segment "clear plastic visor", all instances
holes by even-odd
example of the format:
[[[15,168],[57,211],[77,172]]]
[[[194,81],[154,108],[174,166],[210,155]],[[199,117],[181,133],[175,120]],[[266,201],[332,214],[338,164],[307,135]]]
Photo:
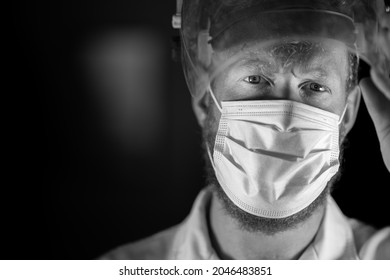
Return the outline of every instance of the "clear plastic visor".
[[[252,11],[241,15],[237,15],[228,22],[209,22],[208,29],[200,30],[195,42],[184,40],[184,65],[192,94],[196,96],[206,91],[208,86],[216,76],[229,72],[230,68],[246,61],[248,66],[264,72],[277,71],[285,71],[294,67],[310,69],[319,68],[327,68],[321,72],[332,72],[331,67],[339,67],[338,63],[330,63],[331,60],[340,59],[343,54],[344,60],[348,60],[348,54],[354,54],[361,58],[381,71],[388,74],[390,70],[390,61],[381,51],[376,39],[377,21],[368,21],[363,25],[355,24],[352,18],[336,12],[320,10],[297,9],[260,12]],[[191,75],[197,77],[191,80]]]
[[[214,50],[220,50],[230,48],[239,48],[243,45],[255,41],[271,41],[297,37],[334,39],[344,43],[352,49],[355,49],[356,36],[355,27],[351,18],[335,12],[310,10],[305,9],[299,10],[294,9],[293,11],[285,10],[247,14],[246,18],[240,17],[236,18],[235,21],[229,23],[212,25],[210,29],[210,42]]]
[[[210,32],[211,38],[207,43],[211,45],[210,52],[208,72],[211,80],[217,75],[240,62],[249,64],[261,69],[272,68],[274,72],[287,72],[289,67],[304,67],[308,69],[326,67],[326,62],[337,56],[343,55],[347,57],[348,53],[358,54],[354,25],[351,19],[343,15],[331,12],[326,12],[302,10],[293,11],[274,11],[248,17],[226,25],[222,29],[211,28]]]

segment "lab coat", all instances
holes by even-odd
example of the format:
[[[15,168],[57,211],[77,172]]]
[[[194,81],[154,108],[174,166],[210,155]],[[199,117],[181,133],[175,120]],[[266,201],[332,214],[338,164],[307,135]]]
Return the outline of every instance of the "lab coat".
[[[137,242],[128,244],[115,249],[101,257],[101,259],[116,259],[120,260],[131,259],[152,259],[217,260],[219,258],[212,246],[207,221],[208,210],[212,195],[211,187],[202,190],[197,197],[194,203],[191,211],[187,218],[180,224],[151,236]],[[308,247],[303,252],[299,259],[305,260],[312,259],[390,259],[390,227],[377,230],[354,219],[347,218],[341,211],[331,196],[329,196],[324,218],[314,239]]]

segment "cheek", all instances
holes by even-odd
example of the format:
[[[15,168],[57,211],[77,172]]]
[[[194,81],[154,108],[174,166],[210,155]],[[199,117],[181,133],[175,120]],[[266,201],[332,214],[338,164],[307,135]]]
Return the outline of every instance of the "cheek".
[[[345,89],[345,82],[341,81],[342,77],[338,78],[333,81],[332,93],[328,95],[323,95],[317,98],[313,98],[312,101],[313,102],[320,108],[338,115],[340,116],[342,113],[346,104],[347,96]]]
[[[345,102],[341,100],[335,99],[334,99],[330,101],[327,106],[325,106],[319,107],[324,110],[335,114],[339,116],[341,116],[344,106]]]

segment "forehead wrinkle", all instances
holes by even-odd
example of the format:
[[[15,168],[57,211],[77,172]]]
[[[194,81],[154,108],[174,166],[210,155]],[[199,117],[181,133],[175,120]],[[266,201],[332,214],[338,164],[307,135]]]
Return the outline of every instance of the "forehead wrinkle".
[[[254,65],[258,63],[262,66],[259,68],[272,68],[272,70],[283,69],[284,71],[299,66],[305,69],[309,68],[313,64],[324,64],[316,62],[324,60],[328,56],[329,52],[323,48],[320,44],[304,41],[300,42],[285,42],[272,45],[265,48],[254,48],[246,51],[244,56],[248,62]],[[323,76],[323,71],[318,71]]]
[[[258,71],[266,73],[272,73],[276,70],[276,66],[274,62],[271,60],[264,59],[258,58],[259,59],[250,58],[248,59],[244,59],[240,61],[237,65],[239,68],[242,68],[254,71]]]
[[[321,79],[325,79],[336,74],[337,73],[334,72],[339,71],[335,59],[331,56],[322,57],[318,56],[312,56],[312,57],[300,65],[299,69],[298,67],[300,73],[304,74],[308,74],[313,77],[316,78]]]
[[[307,63],[303,63],[298,67],[299,71],[299,73],[304,74],[308,74],[313,77],[321,79],[328,78],[326,77],[330,76],[331,71],[329,71],[329,67],[325,63],[323,64],[317,65],[319,64],[313,64],[309,62]]]

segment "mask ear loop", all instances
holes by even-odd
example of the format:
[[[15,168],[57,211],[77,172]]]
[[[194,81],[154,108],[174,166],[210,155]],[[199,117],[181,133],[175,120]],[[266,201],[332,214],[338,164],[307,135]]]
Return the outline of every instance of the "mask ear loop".
[[[221,114],[222,114],[222,109],[217,100],[212,90],[210,84],[208,87],[208,90],[214,102]],[[216,170],[213,158],[211,154],[210,148],[208,144],[209,143],[206,143],[206,147],[208,156],[212,165],[213,169]]]
[[[338,126],[339,125],[341,124],[343,120],[348,106],[348,101],[347,104],[346,104],[342,113],[338,122]]]
[[[211,163],[214,170],[216,170],[212,155],[211,156],[211,152],[208,144],[206,142],[206,147],[209,158]]]
[[[208,87],[208,90],[215,104],[219,110],[222,115],[222,108],[219,104],[212,90],[210,84]]]

